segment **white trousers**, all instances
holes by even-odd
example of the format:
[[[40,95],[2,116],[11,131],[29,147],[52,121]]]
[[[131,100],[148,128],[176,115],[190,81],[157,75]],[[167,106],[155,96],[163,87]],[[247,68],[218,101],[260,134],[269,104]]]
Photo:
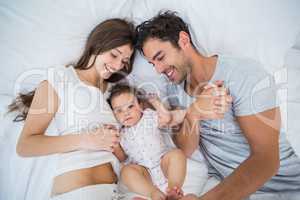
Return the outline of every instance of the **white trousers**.
[[[101,200],[109,200],[113,199],[114,195],[115,195],[115,191],[117,191],[117,185],[115,184],[98,184],[96,185],[92,185],[83,187],[75,190],[52,197],[51,200]]]

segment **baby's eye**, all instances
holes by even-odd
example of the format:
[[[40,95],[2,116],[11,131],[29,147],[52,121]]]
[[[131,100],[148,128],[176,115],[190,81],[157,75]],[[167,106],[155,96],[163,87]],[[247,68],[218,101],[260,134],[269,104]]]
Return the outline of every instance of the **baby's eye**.
[[[117,109],[113,111],[117,114],[120,114],[121,112],[121,110]]]

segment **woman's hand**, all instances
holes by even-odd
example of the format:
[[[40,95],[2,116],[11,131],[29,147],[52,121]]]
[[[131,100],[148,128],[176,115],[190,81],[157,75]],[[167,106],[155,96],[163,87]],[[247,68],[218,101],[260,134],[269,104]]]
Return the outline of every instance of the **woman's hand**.
[[[115,126],[111,125],[104,125],[104,126],[88,133],[86,133],[82,134],[83,139],[81,144],[81,148],[87,150],[104,150],[108,151],[113,152],[114,148],[114,147],[118,146],[119,142],[120,142],[118,129]]]
[[[232,98],[228,93],[227,89],[223,86],[223,82],[222,81],[218,81],[214,83],[216,84],[211,84],[204,87],[204,89],[201,94],[197,97],[196,101],[188,108],[187,113],[189,117],[190,118],[194,120],[203,120],[216,119],[220,119],[224,118],[224,115],[228,110],[232,102]]]

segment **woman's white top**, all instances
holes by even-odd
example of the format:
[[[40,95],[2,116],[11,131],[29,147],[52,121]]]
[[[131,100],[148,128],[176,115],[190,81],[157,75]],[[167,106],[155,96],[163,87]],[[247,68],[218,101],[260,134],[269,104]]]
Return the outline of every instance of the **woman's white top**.
[[[164,142],[163,133],[159,130],[158,125],[158,119],[157,112],[149,109],[146,109],[143,114],[139,122],[135,126],[127,128],[122,129],[120,137],[121,139],[120,144],[124,151],[127,155],[130,162],[144,166],[148,168],[152,168],[157,166],[160,162],[161,156],[165,153],[170,149],[166,143]]]
[[[49,68],[47,80],[56,92],[59,98],[59,108],[51,123],[55,123],[59,133],[58,135],[64,135],[75,134],[92,131],[100,127],[104,124],[110,124],[117,125],[117,122],[113,114],[111,109],[106,100],[107,92],[103,93],[97,88],[86,84],[80,80],[74,68],[71,66],[67,67]],[[116,173],[118,174],[118,167],[119,163],[116,157],[111,152],[96,150],[80,150],[76,151],[59,154],[58,164],[56,172],[56,175],[75,170],[91,167],[111,162]]]

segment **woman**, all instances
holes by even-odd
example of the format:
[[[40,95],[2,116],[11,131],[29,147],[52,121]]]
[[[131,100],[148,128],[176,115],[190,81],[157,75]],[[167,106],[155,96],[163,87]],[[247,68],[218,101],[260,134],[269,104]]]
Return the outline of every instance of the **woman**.
[[[121,19],[109,19],[99,24],[89,35],[82,55],[74,66],[53,69],[48,71],[48,78],[40,83],[35,91],[21,95],[10,105],[10,111],[20,110],[21,112],[15,120],[26,120],[17,145],[17,153],[21,156],[40,156],[54,154],[58,154],[58,158],[55,176],[53,180],[52,199],[71,199],[84,197],[88,199],[111,199],[117,180],[118,164],[112,153],[113,148],[119,142],[118,133],[111,125],[117,123],[105,99],[109,83],[118,81],[131,72],[134,55],[134,47],[135,33],[133,24]],[[48,127],[54,124],[59,132],[48,135],[44,134]]]

